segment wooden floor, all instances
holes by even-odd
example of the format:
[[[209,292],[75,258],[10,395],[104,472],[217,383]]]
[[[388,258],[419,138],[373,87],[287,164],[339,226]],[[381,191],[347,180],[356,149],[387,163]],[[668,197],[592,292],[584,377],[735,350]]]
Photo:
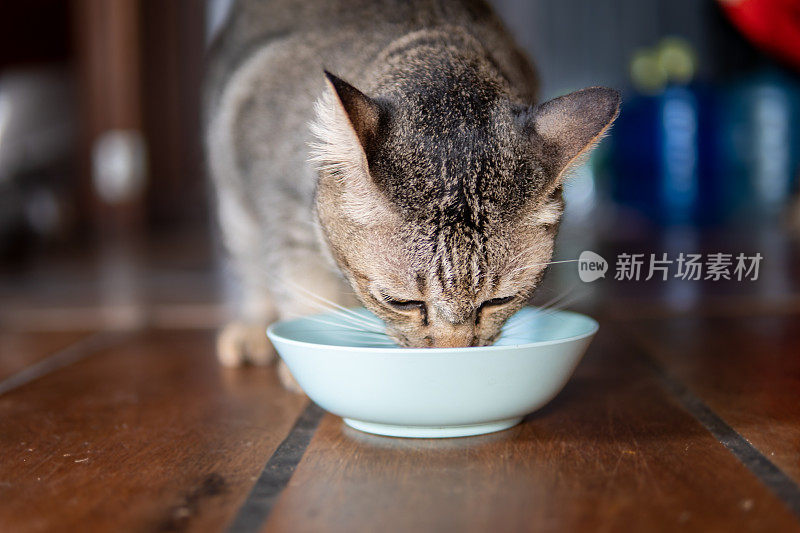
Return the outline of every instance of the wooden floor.
[[[569,384],[553,402],[512,429],[486,436],[441,440],[405,440],[367,435],[343,426],[341,420],[281,388],[273,368],[222,369],[214,361],[214,328],[225,317],[213,263],[204,247],[190,244],[142,250],[104,250],[5,273],[0,287],[0,531],[445,531],[800,531],[800,253],[799,244],[782,235],[753,236],[747,241],[716,236],[693,242],[706,251],[762,252],[765,256],[760,281],[747,283],[597,281],[581,305],[601,320],[601,330]],[[656,239],[638,246],[649,251],[678,250]],[[607,259],[630,245],[604,247]]]

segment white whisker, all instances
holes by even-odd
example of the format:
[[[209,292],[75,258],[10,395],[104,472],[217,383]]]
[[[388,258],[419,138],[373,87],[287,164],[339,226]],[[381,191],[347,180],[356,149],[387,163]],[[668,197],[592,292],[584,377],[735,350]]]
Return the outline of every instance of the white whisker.
[[[382,332],[351,330],[345,331],[340,331],[329,329],[314,329],[303,328],[295,330],[298,331],[307,333],[324,332],[330,335],[338,335],[350,337],[353,336],[364,336],[376,338],[388,338],[388,334]],[[301,317],[305,319],[310,317]]]
[[[289,280],[283,279],[279,276],[262,268],[262,272],[267,276],[278,282],[293,288],[301,294],[296,293],[292,295],[304,303],[321,310],[326,311],[332,311],[335,315],[352,323],[370,327],[383,327],[383,323],[377,320],[373,320],[323,297]],[[319,301],[311,299],[314,298]]]
[[[556,264],[568,263],[577,262],[577,258],[572,260],[565,260],[553,261],[541,263],[533,263],[521,266],[514,269],[509,272],[508,275],[512,275],[521,272],[526,271],[538,266],[544,266]]]
[[[314,301],[310,299],[303,299],[302,295],[297,295],[306,304],[323,311],[327,311],[331,315],[346,321],[352,324],[371,328],[374,327],[382,327],[382,325],[376,322],[370,321],[365,319],[361,320],[355,316],[348,314],[336,309]]]
[[[298,285],[292,282],[286,282],[287,284],[320,301],[350,316],[355,320],[367,324],[375,326],[381,326],[382,324],[376,320],[370,319],[334,302],[333,302]]]
[[[352,316],[341,312],[328,306],[310,299],[301,294],[298,294],[293,296],[295,297],[306,305],[330,313],[332,316],[340,318],[352,324],[360,326],[371,327],[380,327],[379,324],[364,320],[359,320]]]
[[[360,328],[346,324],[328,321],[312,316],[301,316],[297,315],[298,318],[304,318],[316,322],[332,326],[339,328],[343,328],[359,332],[366,333],[370,332],[373,333],[384,333],[379,331],[371,330]]]
[[[558,314],[563,308],[579,300],[579,295],[575,295],[562,301],[559,305],[548,308],[537,309],[536,313],[528,318],[520,320],[514,323],[503,327],[503,335],[510,334],[516,334],[520,333],[520,330],[530,326],[544,318],[552,316],[559,319]]]

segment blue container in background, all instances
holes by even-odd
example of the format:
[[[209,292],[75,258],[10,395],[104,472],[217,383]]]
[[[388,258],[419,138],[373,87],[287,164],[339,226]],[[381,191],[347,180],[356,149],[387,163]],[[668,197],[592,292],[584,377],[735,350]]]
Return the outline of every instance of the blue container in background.
[[[798,170],[800,166],[800,130],[798,116],[800,90],[793,80],[777,72],[771,71],[757,74],[733,84],[725,90],[720,102],[721,106],[718,139],[722,157],[721,170],[726,188],[724,192],[727,196],[727,218],[734,219],[752,215],[773,216],[779,213],[796,187]]]
[[[611,163],[612,195],[616,203],[640,213],[657,225],[709,225],[741,222],[745,216],[776,216],[787,203],[797,184],[797,177],[800,166],[800,131],[798,115],[800,92],[792,79],[772,72],[758,74],[730,85],[706,86],[695,83],[687,85],[668,85],[656,95],[634,94],[624,100],[621,114],[613,131]]]
[[[696,220],[699,207],[701,187],[701,169],[709,166],[703,159],[707,152],[701,149],[701,132],[700,99],[693,89],[683,86],[666,87],[659,95],[634,95],[624,101],[622,111],[613,131],[612,175],[614,176],[613,197],[619,203],[637,211],[658,224],[688,224]]]

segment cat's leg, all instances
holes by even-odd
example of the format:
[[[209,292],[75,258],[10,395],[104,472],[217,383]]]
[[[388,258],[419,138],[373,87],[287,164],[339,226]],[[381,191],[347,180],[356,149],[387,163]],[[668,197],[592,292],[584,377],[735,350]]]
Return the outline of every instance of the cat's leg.
[[[278,318],[278,313],[273,297],[269,290],[265,274],[262,270],[263,262],[261,231],[256,221],[233,192],[222,187],[218,189],[219,198],[218,213],[223,240],[232,262],[239,284],[236,291],[229,291],[228,297],[234,307],[235,318],[222,328],[217,338],[217,356],[222,365],[234,367],[249,363],[263,365],[270,363],[275,358],[275,352],[266,335],[267,326]]]
[[[266,335],[266,327],[276,320],[278,316],[270,294],[266,290],[254,283],[243,282],[241,301],[236,304],[236,317],[222,328],[217,338],[217,353],[220,363],[226,366],[234,367],[249,363],[259,365],[267,365],[275,359],[275,352]]]

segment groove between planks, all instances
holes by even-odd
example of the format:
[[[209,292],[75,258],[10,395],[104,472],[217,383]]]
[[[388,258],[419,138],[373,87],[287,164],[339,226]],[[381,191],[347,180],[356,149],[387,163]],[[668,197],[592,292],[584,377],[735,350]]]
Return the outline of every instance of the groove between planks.
[[[98,351],[108,347],[120,340],[126,334],[118,332],[96,332],[81,339],[12,375],[0,382],[0,396],[34,381],[57,370],[73,364]]]
[[[649,353],[635,334],[627,335],[644,362],[656,376],[663,388],[679,402],[681,406],[685,409],[754,475],[779,498],[800,521],[800,487],[795,482],[709,407],[682,382],[674,376]],[[617,332],[626,333],[624,326],[616,326]]]
[[[232,533],[247,533],[259,531],[268,517],[278,497],[288,483],[302,458],[325,412],[324,410],[310,401],[308,406],[304,409],[287,436],[274,452],[266,464],[249,495],[237,514],[229,530]]]

